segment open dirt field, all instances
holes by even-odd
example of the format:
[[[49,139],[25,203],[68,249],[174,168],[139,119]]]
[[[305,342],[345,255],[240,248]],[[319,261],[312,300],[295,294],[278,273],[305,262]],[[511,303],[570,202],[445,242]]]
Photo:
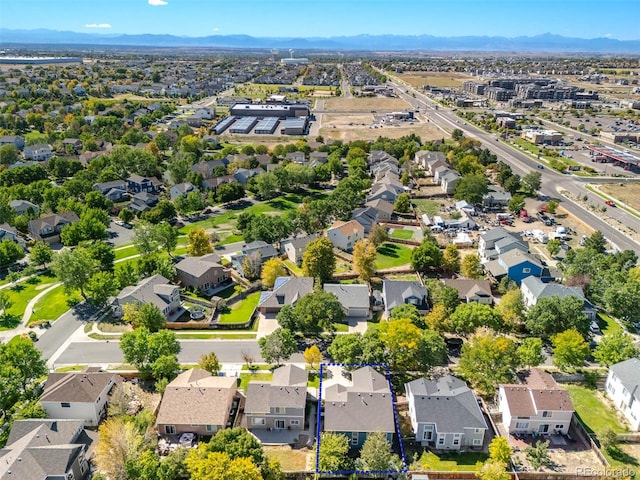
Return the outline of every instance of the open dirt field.
[[[457,87],[461,86],[463,82],[473,78],[467,74],[455,72],[406,72],[397,76],[400,77],[399,78],[413,86],[419,88],[426,84],[439,87]]]
[[[637,85],[615,85],[617,84],[607,82],[599,84],[588,82],[582,82],[577,79],[580,77],[570,76],[560,76],[560,78],[566,79],[570,85],[583,88],[587,91],[595,91],[606,94],[613,97],[626,99],[633,98],[640,98],[640,94],[632,94],[633,88]],[[630,77],[619,77],[622,78],[632,78]]]
[[[401,111],[412,107],[403,100],[398,98],[378,97],[352,98],[340,98],[332,98],[325,100],[324,107],[325,110],[345,111],[358,111],[369,112],[373,110],[380,111]]]
[[[423,141],[440,139],[444,136],[441,131],[430,124],[418,123],[412,124],[406,123],[399,126],[379,126],[379,128],[369,128],[373,122],[373,115],[338,115],[324,114],[322,121],[322,127],[319,133],[326,138],[330,138],[336,140],[350,141],[359,140],[374,140],[381,136],[391,138],[397,138],[411,134],[417,134]]]
[[[635,183],[628,184],[611,183],[613,184],[603,184],[598,187],[603,192],[615,198],[620,202],[627,205],[633,209],[640,210],[640,184]]]

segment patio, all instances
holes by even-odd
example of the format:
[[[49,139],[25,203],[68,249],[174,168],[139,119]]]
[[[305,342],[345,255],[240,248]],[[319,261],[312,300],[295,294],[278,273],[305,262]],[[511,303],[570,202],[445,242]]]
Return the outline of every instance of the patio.
[[[307,403],[311,406],[307,410],[307,422],[304,423],[309,426],[303,430],[271,429],[256,429],[250,430],[250,433],[256,437],[260,441],[262,445],[291,445],[295,448],[302,448],[306,446],[311,447],[315,441],[316,425],[316,418],[317,414],[316,405]],[[244,415],[240,425],[247,429],[246,420]]]

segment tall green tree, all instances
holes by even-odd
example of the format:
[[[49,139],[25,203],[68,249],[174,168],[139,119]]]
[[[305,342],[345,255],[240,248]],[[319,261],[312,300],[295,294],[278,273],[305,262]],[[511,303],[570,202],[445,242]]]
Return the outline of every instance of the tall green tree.
[[[323,472],[335,472],[348,470],[352,468],[352,462],[348,455],[350,447],[348,437],[339,433],[322,433],[320,441],[319,454],[319,458],[317,461],[318,469]]]
[[[381,432],[373,432],[368,435],[360,451],[360,456],[356,464],[357,470],[377,472],[396,470],[400,463],[397,455],[393,455],[392,447],[390,443],[386,438],[385,434]]]
[[[304,276],[309,276],[319,280],[320,283],[323,284],[330,280],[335,270],[336,264],[336,260],[333,251],[333,246],[331,242],[328,238],[323,237],[315,240],[308,245],[303,257],[302,267]]]
[[[461,264],[460,255],[458,248],[456,244],[451,243],[446,246],[444,252],[442,262],[442,267],[448,271],[456,273],[460,271]]]
[[[278,328],[275,331],[268,335],[259,339],[258,342],[262,357],[269,363],[275,363],[279,365],[281,360],[286,360],[298,350],[297,344],[293,335],[288,329]]]
[[[51,268],[58,280],[62,282],[67,291],[79,290],[82,296],[85,300],[88,298],[85,290],[90,278],[98,271],[98,262],[96,262],[85,248],[77,248],[74,250],[64,250],[58,254],[52,263]]]
[[[47,243],[43,242],[37,242],[31,247],[30,254],[30,261],[37,266],[45,266],[52,260],[53,256],[53,252],[51,248]]]
[[[430,269],[439,267],[442,263],[442,259],[443,255],[438,244],[435,242],[428,239],[424,241],[421,245],[412,250],[410,259],[412,268],[420,272],[426,271]]]
[[[594,358],[603,365],[609,366],[637,356],[639,352],[635,346],[633,338],[621,330],[619,330],[609,335],[606,335],[602,338],[593,352]]]
[[[455,200],[465,200],[471,204],[478,204],[482,203],[483,197],[489,191],[488,187],[489,183],[488,179],[483,175],[473,174],[475,175],[468,175],[462,178],[457,184],[454,196]]]
[[[353,254],[353,266],[355,270],[359,275],[359,277],[363,282],[367,282],[374,276],[376,269],[377,252],[376,247],[369,240],[360,240],[354,245]]]
[[[156,333],[151,333],[146,327],[140,327],[131,332],[126,332],[121,336],[120,347],[124,355],[125,362],[134,365],[139,371],[143,377],[149,378],[153,372],[153,365],[161,356],[168,355],[176,358],[181,349],[180,345],[177,340],[175,333],[168,330],[162,330]]]
[[[473,332],[479,327],[485,326],[495,330],[500,330],[503,325],[503,320],[498,311],[494,309],[489,305],[476,303],[461,303],[450,316],[449,321],[452,330],[457,333],[468,334]]]
[[[589,344],[584,339],[580,332],[570,329],[554,335],[551,339],[554,348],[553,353],[553,362],[556,367],[563,371],[569,370],[581,367],[586,360],[590,352]]]
[[[584,312],[584,301],[578,297],[570,296],[562,298],[555,297],[540,298],[536,304],[528,309],[525,324],[528,330],[534,335],[545,337],[549,337],[564,330],[572,328],[578,331],[586,338],[589,334],[590,321]]]

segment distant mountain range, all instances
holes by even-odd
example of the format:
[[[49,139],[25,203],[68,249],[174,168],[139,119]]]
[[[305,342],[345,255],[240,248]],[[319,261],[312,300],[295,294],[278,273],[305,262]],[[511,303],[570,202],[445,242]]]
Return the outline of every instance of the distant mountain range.
[[[529,37],[525,36],[513,38],[482,36],[439,37],[428,35],[367,35],[299,38],[295,37],[255,37],[247,35],[217,35],[198,37],[146,34],[135,35],[83,33],[42,29],[25,30],[0,29],[0,45],[74,45],[164,47],[210,47],[244,49],[248,48],[314,50],[414,51],[423,50],[448,51],[527,52],[640,54],[640,40],[620,40],[608,38],[585,39],[565,37],[548,33]]]

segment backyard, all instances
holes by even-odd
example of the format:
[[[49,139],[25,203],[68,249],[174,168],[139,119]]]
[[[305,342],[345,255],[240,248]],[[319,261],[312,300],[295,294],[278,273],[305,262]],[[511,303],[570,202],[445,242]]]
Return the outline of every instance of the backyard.
[[[431,217],[432,217],[438,214],[440,209],[440,203],[436,201],[432,200],[420,199],[413,199],[412,203],[419,212],[421,214],[426,214]]]
[[[392,229],[390,235],[391,238],[395,238],[408,240],[412,238],[414,234],[413,230],[409,229],[395,228],[397,229]]]
[[[391,268],[409,264],[411,253],[411,249],[403,245],[386,242],[377,248],[377,254],[376,267],[378,270]]]
[[[443,454],[439,456],[432,452],[425,451],[421,456],[418,461],[424,470],[441,471],[473,471],[478,470],[478,462],[483,462],[488,458],[488,454],[472,452]]]
[[[604,402],[608,402],[600,391],[579,385],[566,385],[566,388],[572,400],[577,415],[579,416],[588,432],[599,434],[608,429],[610,429],[617,433],[624,433],[626,429],[620,423],[614,409]]]
[[[299,472],[307,469],[307,457],[308,451],[305,449],[300,450],[291,448],[290,446],[265,446],[264,449],[265,456],[269,458],[274,458],[279,461],[283,471]]]
[[[224,324],[235,324],[244,323],[248,321],[258,304],[260,298],[261,292],[253,292],[244,299],[234,304],[226,309],[225,312],[220,315],[219,323]]]

